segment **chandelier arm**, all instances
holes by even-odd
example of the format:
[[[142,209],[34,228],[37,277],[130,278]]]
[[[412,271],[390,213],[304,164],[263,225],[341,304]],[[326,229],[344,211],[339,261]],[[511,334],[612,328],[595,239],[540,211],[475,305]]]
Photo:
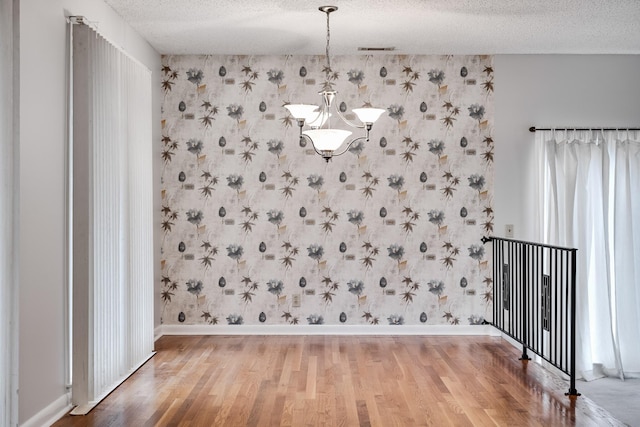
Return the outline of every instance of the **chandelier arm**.
[[[350,141],[342,151],[338,153],[334,153],[333,156],[333,157],[342,155],[342,154],[346,153],[353,144],[358,141],[364,140],[368,141],[368,135],[366,136],[364,136],[356,138]]]
[[[359,125],[347,119],[342,113],[339,108],[335,108],[336,111],[339,117],[343,122],[352,127],[360,129],[364,129],[365,127],[365,125]]]
[[[323,107],[322,106],[319,110],[317,115],[312,120],[308,120],[306,124],[313,123],[315,124],[315,126],[309,126],[313,129],[316,128],[320,128],[329,120],[330,116],[330,112],[329,108]],[[314,122],[318,121],[319,119],[319,124]]]

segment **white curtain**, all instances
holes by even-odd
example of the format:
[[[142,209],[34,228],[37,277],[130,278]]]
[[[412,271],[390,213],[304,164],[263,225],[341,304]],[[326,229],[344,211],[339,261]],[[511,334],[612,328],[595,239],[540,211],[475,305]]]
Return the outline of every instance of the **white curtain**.
[[[73,361],[72,398],[75,405],[74,414],[85,414],[153,354],[153,294],[151,102],[151,72],[111,44],[87,25],[75,23],[72,27],[73,49],[73,163],[72,167],[73,195]]]
[[[640,267],[640,151],[640,132],[623,130],[609,131],[598,130],[580,131],[555,131],[536,131],[537,193],[539,213],[538,238],[545,243],[574,247],[578,249],[577,270],[577,370],[587,379],[603,375],[636,376],[640,374]]]
[[[17,45],[18,17],[19,2],[15,0],[0,0],[0,349],[0,426],[17,425],[18,405],[18,350],[17,327],[18,310],[17,306],[18,280],[17,276],[18,250],[18,217],[17,213],[18,187],[18,80]]]

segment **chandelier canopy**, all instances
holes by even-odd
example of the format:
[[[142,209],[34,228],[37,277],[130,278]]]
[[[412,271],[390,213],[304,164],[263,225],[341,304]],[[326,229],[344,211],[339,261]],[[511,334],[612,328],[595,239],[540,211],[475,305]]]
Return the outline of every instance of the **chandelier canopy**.
[[[320,106],[307,104],[289,104],[285,106],[296,120],[300,130],[300,138],[301,142],[306,139],[312,143],[314,150],[328,162],[334,156],[344,154],[352,144],[358,141],[369,141],[369,133],[374,123],[385,110],[377,108],[358,108],[352,110],[362,124],[355,123],[347,119],[335,105],[337,91],[326,88],[319,92],[322,102]],[[318,9],[326,15],[326,65],[324,69],[326,73],[331,73],[330,52],[330,14],[338,9],[336,6],[322,6]],[[338,117],[347,125],[354,128],[364,129],[364,135],[350,140],[345,144],[352,132],[348,130],[337,129],[331,127],[331,119],[334,115]],[[308,130],[302,130],[306,126]],[[339,151],[340,147],[345,147]]]

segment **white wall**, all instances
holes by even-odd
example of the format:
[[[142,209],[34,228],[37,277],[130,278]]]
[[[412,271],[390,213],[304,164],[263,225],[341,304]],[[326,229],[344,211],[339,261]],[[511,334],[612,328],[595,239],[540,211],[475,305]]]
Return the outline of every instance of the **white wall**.
[[[494,58],[495,76],[495,187],[494,192],[495,234],[503,237],[505,224],[515,224],[515,238],[530,240],[534,239],[532,224],[535,219],[531,194],[532,162],[535,135],[527,130],[530,126],[545,127],[640,127],[640,55],[499,55]]]
[[[19,348],[20,359],[19,374],[19,422],[37,423],[33,418],[65,399],[64,303],[65,185],[64,181],[66,116],[66,68],[67,56],[66,15],[83,15],[97,26],[102,34],[152,70],[154,82],[159,82],[160,56],[142,39],[108,6],[101,0],[22,0],[21,5],[21,47],[20,166],[21,197],[20,204],[20,247]],[[161,93],[159,84],[154,87],[154,141],[160,141],[159,114]]]

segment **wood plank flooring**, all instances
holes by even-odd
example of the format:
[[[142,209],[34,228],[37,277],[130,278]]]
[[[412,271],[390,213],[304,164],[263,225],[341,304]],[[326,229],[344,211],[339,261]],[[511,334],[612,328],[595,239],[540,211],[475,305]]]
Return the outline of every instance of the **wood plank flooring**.
[[[564,395],[569,385],[532,362],[519,362],[519,351],[500,338],[467,336],[463,337],[313,336],[164,336],[156,342],[157,354],[86,416],[65,416],[53,426],[411,426],[624,426],[585,397],[571,398]]]

